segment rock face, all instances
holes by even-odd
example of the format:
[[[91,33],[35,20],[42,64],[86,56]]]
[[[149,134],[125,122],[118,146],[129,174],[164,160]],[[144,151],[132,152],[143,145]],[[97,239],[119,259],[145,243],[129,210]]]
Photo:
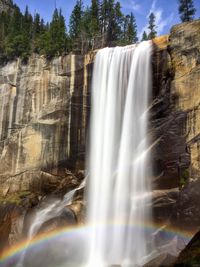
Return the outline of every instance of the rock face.
[[[8,11],[8,8],[9,10],[12,6],[12,4],[11,0],[0,0],[0,13],[4,11]]]
[[[154,172],[155,176],[154,181],[154,188],[158,190],[162,189],[163,194],[156,201],[155,214],[157,218],[170,221],[173,219],[179,224],[198,226],[200,222],[199,211],[198,205],[196,201],[199,188],[199,182],[195,183],[196,187],[190,183],[200,177],[199,154],[199,137],[200,131],[199,120],[200,64],[200,20],[188,23],[184,23],[173,27],[168,39],[163,37],[154,41],[155,45],[155,51],[153,57],[153,78],[154,84],[153,91],[154,95],[152,107],[152,124],[155,141],[153,152]],[[169,208],[165,209],[160,208],[168,205]],[[180,189],[175,193],[176,189]],[[173,197],[171,197],[174,190]]]
[[[81,56],[70,55],[63,57],[57,58],[49,62],[42,57],[36,56],[32,56],[26,66],[19,60],[11,62],[0,68],[0,172],[1,196],[18,191],[23,191],[35,189],[40,190],[43,173],[48,171],[58,176],[58,170],[69,167],[74,168],[79,164],[83,163],[85,151],[88,119],[89,103],[89,94],[91,75],[91,64],[94,55]]]
[[[199,178],[200,176],[200,105],[200,100],[199,96],[200,88],[200,20],[191,23],[181,24],[176,26],[172,28],[170,40],[170,48],[171,52],[174,71],[174,78],[171,85],[171,89],[172,93],[177,95],[176,109],[181,111],[185,116],[184,126],[183,129],[182,136],[185,136],[187,147],[187,152],[191,154],[190,177],[193,178]]]
[[[196,234],[189,243],[186,247],[180,254],[177,260],[174,265],[171,265],[171,267],[181,267],[185,266],[190,267],[198,267],[200,262],[200,232],[197,232]]]

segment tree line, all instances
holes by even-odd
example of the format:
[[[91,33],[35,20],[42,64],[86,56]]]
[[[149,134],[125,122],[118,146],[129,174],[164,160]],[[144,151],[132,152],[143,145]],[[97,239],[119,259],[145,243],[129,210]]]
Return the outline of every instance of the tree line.
[[[121,4],[113,0],[91,0],[91,6],[84,8],[83,0],[77,0],[69,20],[69,29],[67,29],[65,20],[61,9],[55,9],[50,23],[45,23],[37,12],[33,17],[26,6],[25,13],[21,12],[18,6],[12,3],[11,9],[7,12],[3,12],[0,17],[0,60],[9,60],[17,57],[21,57],[25,60],[33,53],[41,54],[49,57],[58,56],[68,52],[81,53],[86,53],[88,50],[101,48],[106,46],[127,45],[138,42],[137,31],[137,26],[135,17],[133,13],[127,14],[123,14]],[[188,21],[192,20],[196,11],[192,0],[179,0],[179,10],[181,21]],[[144,31],[142,40],[147,40],[155,38],[157,34],[156,29],[156,18],[154,13],[149,14],[149,21],[148,32]]]

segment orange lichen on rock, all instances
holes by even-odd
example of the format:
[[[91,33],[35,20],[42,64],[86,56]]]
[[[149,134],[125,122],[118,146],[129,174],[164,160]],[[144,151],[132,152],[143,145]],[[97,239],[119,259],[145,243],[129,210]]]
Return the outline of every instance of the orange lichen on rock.
[[[166,49],[167,45],[168,47],[169,41],[169,35],[165,35],[157,37],[152,40],[154,45],[155,45],[160,49]]]

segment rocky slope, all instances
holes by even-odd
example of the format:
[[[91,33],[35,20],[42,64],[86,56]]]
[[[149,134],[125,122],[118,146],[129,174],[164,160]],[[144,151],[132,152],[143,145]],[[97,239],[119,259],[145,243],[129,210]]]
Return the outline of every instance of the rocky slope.
[[[11,0],[0,0],[0,13],[4,11],[6,12],[7,11],[11,8],[12,8],[12,4]]]
[[[0,232],[5,232],[3,243],[18,236],[20,221],[25,211],[37,206],[42,196],[50,194],[62,194],[77,186],[83,178],[83,174],[79,170],[84,169],[84,163],[90,108],[90,90],[92,67],[95,52],[84,56],[78,55],[68,55],[48,61],[44,58],[34,55],[30,58],[28,64],[23,64],[19,59],[0,67],[0,200],[3,204],[0,221],[6,222],[6,231],[3,223]],[[152,138],[155,143],[153,151],[154,175],[153,181],[154,189],[153,205],[155,218],[159,223],[186,226],[197,229],[200,224],[200,211],[198,203],[200,188],[199,178],[200,150],[199,142],[200,130],[199,108],[200,99],[200,20],[189,23],[177,25],[172,28],[170,35],[154,40],[153,67],[153,97],[151,109]],[[73,208],[78,220],[83,220],[79,213],[83,207],[81,196],[77,196],[77,201]],[[77,175],[70,173],[67,169],[73,170]],[[9,207],[9,214],[3,211]]]

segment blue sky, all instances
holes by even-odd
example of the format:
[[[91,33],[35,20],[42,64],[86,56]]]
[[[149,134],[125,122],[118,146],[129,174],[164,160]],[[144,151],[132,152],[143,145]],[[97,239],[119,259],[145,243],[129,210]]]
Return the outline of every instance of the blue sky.
[[[150,12],[154,12],[156,16],[157,31],[159,35],[163,34],[168,33],[172,25],[179,23],[180,21],[178,13],[178,0],[118,0],[121,4],[123,12],[128,13],[133,12],[136,18],[137,23],[138,27],[138,35],[141,36],[142,32],[146,29],[148,21],[148,16]],[[61,7],[67,23],[68,24],[70,14],[77,0],[14,0],[14,1],[23,11],[28,4],[30,10],[33,15],[37,10],[46,21],[50,21],[55,5],[55,1],[57,2],[57,8]],[[195,17],[198,18],[200,17],[200,0],[194,0],[194,2],[197,12]],[[85,6],[90,5],[90,0],[83,0]]]

